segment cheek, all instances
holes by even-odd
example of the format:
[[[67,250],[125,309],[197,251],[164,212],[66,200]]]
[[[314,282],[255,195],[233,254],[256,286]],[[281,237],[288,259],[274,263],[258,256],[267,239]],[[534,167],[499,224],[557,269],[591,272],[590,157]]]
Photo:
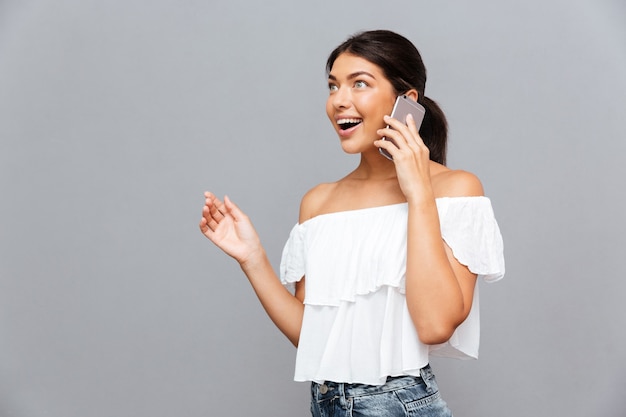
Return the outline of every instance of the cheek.
[[[334,108],[331,102],[330,96],[327,100],[326,105],[326,112],[328,117],[331,122],[334,122]]]
[[[382,98],[379,96],[370,96],[368,97],[363,97],[360,103],[362,109],[369,114],[374,115],[380,115],[381,117],[386,114],[390,114],[392,109],[395,102],[395,97],[389,98],[388,97]]]
[[[373,128],[377,129],[385,127],[386,125],[383,118],[385,114],[386,115],[390,114],[393,107],[393,102],[390,106],[386,101],[382,102],[379,100],[372,100],[367,102],[363,102],[363,110],[367,117],[368,124]]]

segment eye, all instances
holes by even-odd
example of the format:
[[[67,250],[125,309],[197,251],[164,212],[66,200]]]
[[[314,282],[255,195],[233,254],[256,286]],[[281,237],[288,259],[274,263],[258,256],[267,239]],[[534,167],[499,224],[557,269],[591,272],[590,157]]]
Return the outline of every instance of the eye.
[[[359,88],[364,88],[369,86],[367,82],[360,80],[359,80],[354,83],[354,87]]]
[[[329,83],[328,87],[330,92],[332,92],[337,91],[338,87],[334,84]]]

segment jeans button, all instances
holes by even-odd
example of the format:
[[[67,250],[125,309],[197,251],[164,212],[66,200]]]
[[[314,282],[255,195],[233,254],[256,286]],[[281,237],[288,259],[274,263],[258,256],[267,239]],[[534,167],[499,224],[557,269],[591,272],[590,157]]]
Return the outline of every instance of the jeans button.
[[[327,385],[323,384],[322,383],[319,388],[320,393],[323,395],[327,393],[329,389]]]

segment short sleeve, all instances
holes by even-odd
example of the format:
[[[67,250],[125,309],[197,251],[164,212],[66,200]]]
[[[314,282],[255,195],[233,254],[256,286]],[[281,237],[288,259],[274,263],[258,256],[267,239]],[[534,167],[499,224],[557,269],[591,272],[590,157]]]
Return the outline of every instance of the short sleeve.
[[[304,241],[305,229],[305,225],[296,224],[291,231],[288,239],[283,249],[280,265],[280,275],[281,283],[293,292],[295,286],[295,282],[300,281],[304,275],[305,271],[305,245]]]
[[[444,240],[451,249],[456,259],[462,264],[467,266],[469,270],[488,282],[494,282],[502,278],[505,272],[505,267],[503,249],[503,240],[492,208],[491,201],[486,197],[460,197],[455,198],[446,198],[438,200],[442,236]]]

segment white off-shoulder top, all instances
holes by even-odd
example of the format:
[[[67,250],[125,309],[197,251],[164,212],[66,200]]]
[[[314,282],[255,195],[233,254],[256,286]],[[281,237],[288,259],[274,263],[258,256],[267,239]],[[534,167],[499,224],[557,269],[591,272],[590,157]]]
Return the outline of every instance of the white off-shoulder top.
[[[323,214],[294,226],[283,251],[280,267],[281,283],[291,288],[305,275],[305,308],[297,354],[294,380],[299,381],[328,381],[377,385],[385,383],[387,376],[420,375],[419,370],[429,363],[429,354],[457,358],[477,358],[480,332],[478,287],[476,288],[471,312],[446,344],[426,345],[420,342],[407,308],[405,296],[406,236],[408,204],[400,204]],[[450,197],[436,199],[440,220],[442,237],[460,263],[488,282],[499,280],[505,273],[502,236],[494,216],[490,200],[486,197]]]

